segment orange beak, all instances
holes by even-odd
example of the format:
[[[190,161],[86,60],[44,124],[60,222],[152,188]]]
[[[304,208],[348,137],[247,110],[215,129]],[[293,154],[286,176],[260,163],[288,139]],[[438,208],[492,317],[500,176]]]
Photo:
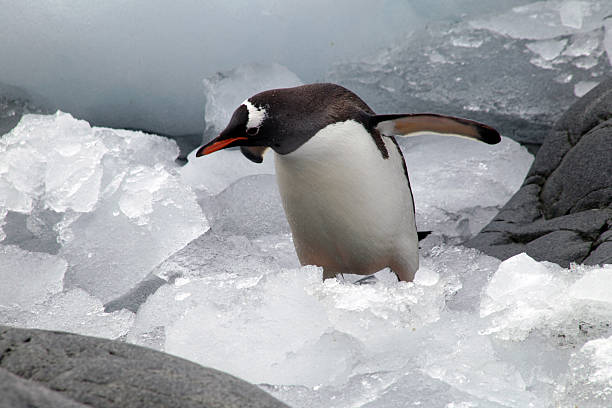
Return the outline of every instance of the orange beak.
[[[199,149],[196,154],[196,157],[201,157],[199,156],[207,155],[216,151],[224,148],[236,141],[241,140],[247,140],[247,137],[237,137],[233,138],[220,140],[214,140]]]

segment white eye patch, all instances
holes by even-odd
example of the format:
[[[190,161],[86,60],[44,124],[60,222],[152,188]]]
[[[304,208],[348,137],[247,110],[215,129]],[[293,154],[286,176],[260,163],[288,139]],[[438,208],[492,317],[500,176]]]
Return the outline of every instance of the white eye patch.
[[[266,112],[265,108],[259,108],[252,104],[249,100],[245,100],[242,104],[246,106],[248,110],[248,117],[247,128],[255,128],[259,127],[267,116],[267,112]]]

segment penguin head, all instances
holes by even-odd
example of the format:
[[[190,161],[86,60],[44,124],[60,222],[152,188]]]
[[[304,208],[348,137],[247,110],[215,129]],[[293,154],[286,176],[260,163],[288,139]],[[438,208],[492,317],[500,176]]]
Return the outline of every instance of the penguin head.
[[[251,160],[260,163],[263,159],[263,152],[269,147],[270,142],[268,133],[264,127],[264,123],[268,115],[267,110],[263,107],[257,107],[248,100],[245,100],[234,112],[226,128],[214,139],[207,144],[201,147],[196,153],[196,157],[209,154],[225,148],[240,146],[244,155]]]
[[[305,143],[320,130],[329,124],[349,119],[367,119],[367,113],[372,111],[357,96],[345,88],[332,84],[313,84],[291,88],[275,89],[259,93],[244,101],[234,112],[226,128],[214,139],[199,149],[196,154],[197,157],[209,154],[221,149],[232,147],[240,147],[243,154],[252,161],[259,163],[263,162],[263,154],[269,148],[282,155],[291,153]]]

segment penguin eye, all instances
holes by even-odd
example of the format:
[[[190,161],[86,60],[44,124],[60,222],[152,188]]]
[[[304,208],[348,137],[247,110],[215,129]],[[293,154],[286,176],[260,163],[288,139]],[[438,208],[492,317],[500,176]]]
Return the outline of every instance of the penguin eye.
[[[259,128],[257,127],[246,128],[246,133],[251,136],[257,135],[259,131]]]

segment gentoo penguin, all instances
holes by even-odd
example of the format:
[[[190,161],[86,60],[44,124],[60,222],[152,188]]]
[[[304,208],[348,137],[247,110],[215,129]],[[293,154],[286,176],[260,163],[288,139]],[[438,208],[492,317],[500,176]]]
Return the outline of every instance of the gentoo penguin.
[[[470,120],[434,114],[396,114],[376,115],[363,100],[347,89],[336,84],[322,83],[261,92],[245,100],[234,112],[229,123],[219,136],[198,150],[196,156],[203,156],[228,147],[238,146],[247,158],[258,163],[262,162],[264,153],[269,147],[274,152],[276,175],[284,209],[290,226],[297,255],[303,265],[323,266],[323,279],[345,273],[369,275],[389,266],[401,281],[412,281],[419,266],[414,204],[405,162],[402,153],[394,136],[412,135],[419,132],[431,132],[462,136],[492,144],[500,142],[500,134],[491,127]]]

